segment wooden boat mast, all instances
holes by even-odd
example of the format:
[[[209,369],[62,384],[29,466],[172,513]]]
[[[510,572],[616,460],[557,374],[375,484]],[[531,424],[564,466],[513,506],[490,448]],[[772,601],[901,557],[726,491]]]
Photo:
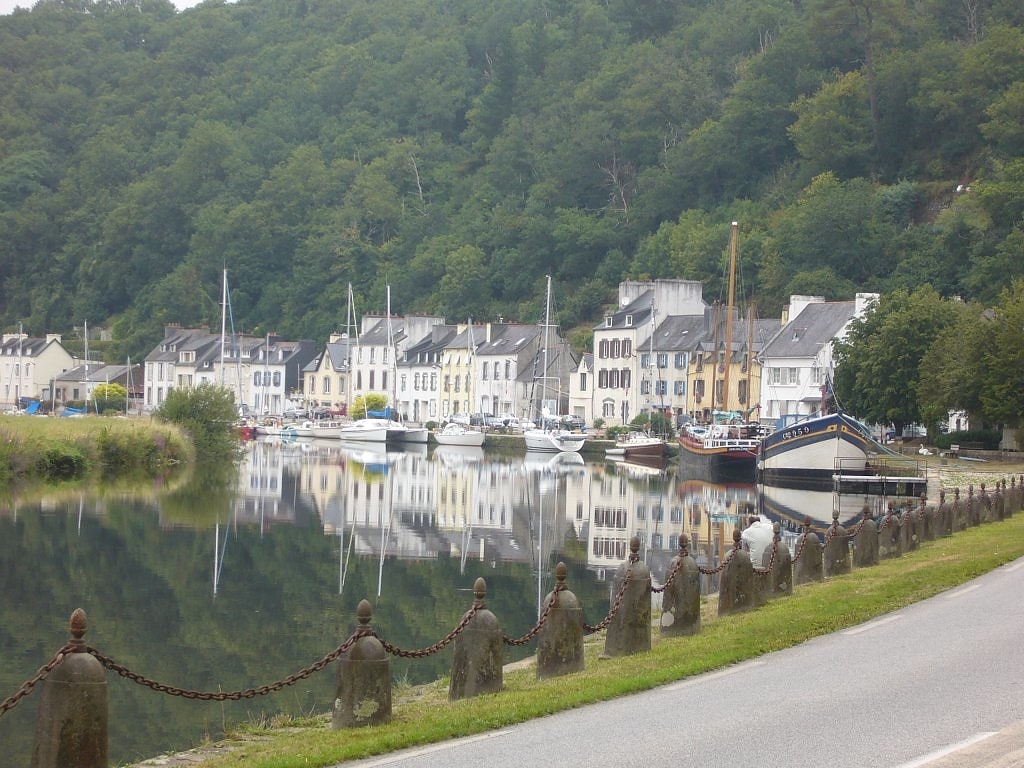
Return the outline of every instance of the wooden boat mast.
[[[730,268],[728,302],[726,309],[726,325],[723,382],[722,404],[723,410],[729,411],[730,397],[729,385],[730,381],[731,345],[733,330],[733,311],[735,304],[735,281],[737,246],[738,228],[738,222],[733,221],[731,230],[730,247]]]

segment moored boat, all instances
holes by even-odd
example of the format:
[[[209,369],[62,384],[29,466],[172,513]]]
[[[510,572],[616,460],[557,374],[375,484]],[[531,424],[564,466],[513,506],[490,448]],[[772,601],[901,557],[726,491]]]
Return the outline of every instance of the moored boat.
[[[376,418],[366,418],[356,420],[340,428],[339,436],[342,440],[366,442],[376,442],[383,443],[387,441],[389,428],[392,422],[388,419]]]
[[[479,447],[483,445],[485,435],[482,431],[451,422],[443,430],[434,433],[434,438],[439,445],[446,446],[464,446]]]
[[[754,482],[757,458],[760,446],[759,424],[713,424],[708,426],[686,425],[681,429],[678,438],[680,450],[680,461],[701,472],[712,479],[727,479]]]
[[[665,440],[645,432],[635,430],[629,432],[625,435],[619,437],[613,447],[606,449],[606,454],[610,457],[621,457],[628,460],[637,458],[656,459],[664,457],[667,447]]]
[[[799,487],[832,489],[837,474],[874,475],[871,465],[872,456],[889,452],[875,440],[867,426],[842,412],[812,417],[783,426],[761,440],[757,465],[761,480],[767,483]]]
[[[560,452],[574,452],[582,449],[586,440],[585,434],[558,428],[537,428],[523,432],[527,451]]]

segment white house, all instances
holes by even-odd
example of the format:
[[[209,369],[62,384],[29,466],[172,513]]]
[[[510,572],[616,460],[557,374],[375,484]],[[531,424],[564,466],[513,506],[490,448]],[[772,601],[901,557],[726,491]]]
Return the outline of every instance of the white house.
[[[772,420],[791,415],[812,416],[822,413],[827,381],[834,371],[833,340],[844,338],[850,322],[864,313],[878,295],[858,292],[854,301],[826,302],[823,297],[795,295],[791,298],[781,331],[761,349],[761,418]]]

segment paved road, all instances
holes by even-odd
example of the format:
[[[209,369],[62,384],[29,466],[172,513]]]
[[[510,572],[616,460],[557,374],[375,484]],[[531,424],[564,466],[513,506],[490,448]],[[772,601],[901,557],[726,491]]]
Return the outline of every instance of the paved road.
[[[345,768],[372,766],[470,768],[634,766],[652,768],[686,765],[747,768],[847,766],[997,768],[1024,765],[1024,558],[965,585],[873,621],[717,672],[669,685],[645,693],[571,711],[471,738],[345,764]]]

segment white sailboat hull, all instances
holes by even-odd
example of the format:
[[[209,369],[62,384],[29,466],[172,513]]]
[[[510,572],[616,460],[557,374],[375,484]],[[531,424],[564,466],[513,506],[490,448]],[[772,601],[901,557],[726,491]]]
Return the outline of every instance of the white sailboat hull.
[[[564,430],[548,430],[536,429],[527,431],[523,434],[527,450],[533,451],[556,452],[575,452],[581,450],[585,444],[586,438],[585,434],[569,432]]]

